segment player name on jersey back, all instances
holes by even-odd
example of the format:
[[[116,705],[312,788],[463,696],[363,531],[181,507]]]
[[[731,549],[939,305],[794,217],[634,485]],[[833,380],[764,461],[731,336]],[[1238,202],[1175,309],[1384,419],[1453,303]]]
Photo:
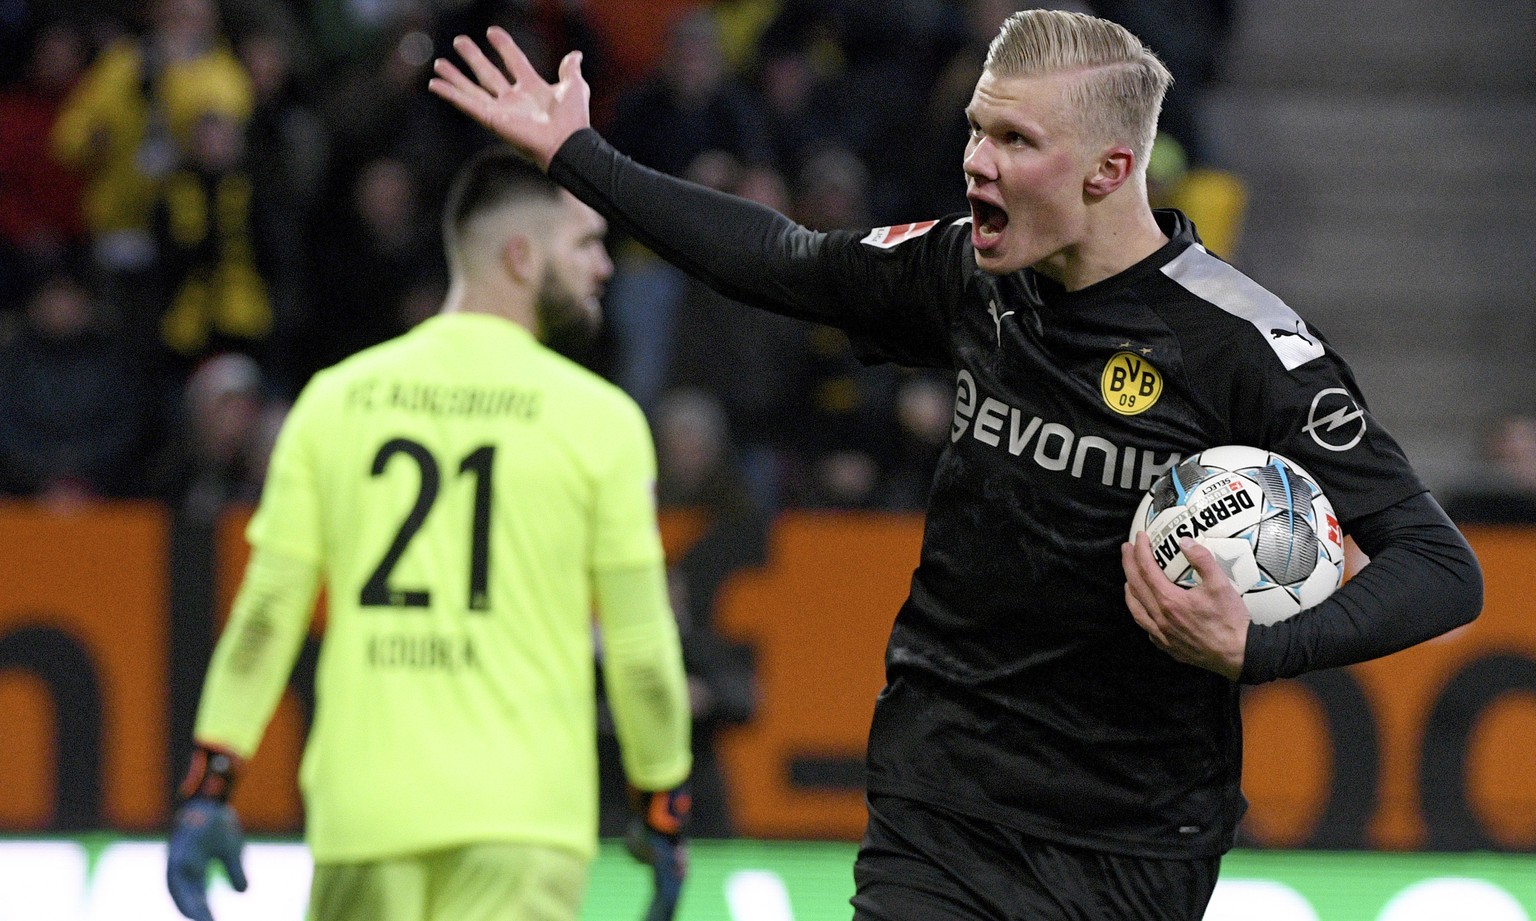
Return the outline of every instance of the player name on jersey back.
[[[366,647],[366,663],[375,668],[455,671],[463,669],[479,669],[480,661],[472,637],[433,634],[427,635],[404,633],[378,633],[369,637]]]

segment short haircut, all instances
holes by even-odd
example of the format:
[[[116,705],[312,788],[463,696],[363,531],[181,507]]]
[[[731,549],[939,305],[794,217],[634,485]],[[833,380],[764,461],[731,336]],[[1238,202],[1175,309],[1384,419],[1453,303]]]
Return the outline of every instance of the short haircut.
[[[998,77],[1033,77],[1078,73],[1083,77],[1070,87],[1068,101],[1079,115],[1086,135],[1093,140],[1129,145],[1144,168],[1156,134],[1158,117],[1172,76],[1162,62],[1135,35],[1116,23],[1075,12],[1034,9],[1010,15],[988,49],[984,70]]]
[[[509,148],[494,147],[482,151],[470,158],[459,171],[448,190],[443,219],[443,237],[450,264],[468,228],[478,216],[509,205],[526,203],[556,205],[560,202],[560,186]]]

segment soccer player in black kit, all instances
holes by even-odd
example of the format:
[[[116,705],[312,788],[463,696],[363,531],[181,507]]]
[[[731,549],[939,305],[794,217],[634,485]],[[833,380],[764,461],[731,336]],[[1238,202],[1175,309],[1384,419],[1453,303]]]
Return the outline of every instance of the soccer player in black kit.
[[[591,129],[578,55],[567,56],[553,85],[541,78],[503,30],[488,32],[499,66],[463,35],[454,44],[473,76],[440,59],[429,88],[500,136],[615,224],[729,298],[845,330],[866,359],[953,370],[958,385],[952,437],[934,479],[919,566],[891,634],[868,747],[868,828],[855,865],[855,921],[1200,919],[1242,814],[1239,686],[1382,657],[1470,621],[1481,608],[1481,574],[1473,553],[1365,405],[1346,362],[1280,299],[1206,251],[1183,214],[1148,207],[1144,168],[1169,74],[1151,52],[1120,26],[1080,14],[1032,10],[1010,17],[993,43],[968,108],[971,134],[963,165],[971,213],[861,232],[814,233],[769,210],[653,172],[623,157]],[[1203,583],[1186,591],[1160,574],[1146,539],[1124,540],[1140,497],[1158,475],[1204,447],[1248,443],[1293,458],[1319,480],[1347,532],[1372,561],[1325,602],[1273,626],[1256,626],[1212,555],[1197,544],[1185,548]]]

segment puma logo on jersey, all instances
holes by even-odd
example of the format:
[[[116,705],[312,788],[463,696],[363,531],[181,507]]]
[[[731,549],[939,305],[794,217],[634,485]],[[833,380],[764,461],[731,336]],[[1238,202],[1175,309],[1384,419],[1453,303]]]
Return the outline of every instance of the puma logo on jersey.
[[[1283,337],[1290,336],[1294,336],[1309,344],[1316,344],[1301,332],[1303,325],[1302,321],[1297,320],[1295,325],[1296,329],[1293,331],[1280,328],[1270,328],[1270,337],[1277,340]]]
[[[1001,348],[1001,323],[1003,318],[1014,315],[1015,311],[1011,310],[999,314],[996,299],[989,299],[988,306],[988,312],[994,320],[996,330],[998,347]]]

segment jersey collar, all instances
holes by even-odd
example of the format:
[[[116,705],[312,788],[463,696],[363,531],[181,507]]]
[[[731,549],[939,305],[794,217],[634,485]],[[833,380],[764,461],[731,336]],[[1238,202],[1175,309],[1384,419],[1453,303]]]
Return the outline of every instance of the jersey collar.
[[[1067,292],[1056,282],[1030,269],[1021,272],[1024,289],[1043,305],[1055,308],[1079,308],[1096,304],[1112,298],[1119,292],[1135,285],[1156,272],[1190,246],[1200,242],[1192,222],[1180,210],[1170,209],[1154,209],[1154,216],[1169,241],[1148,256],[1121,272],[1076,291]]]

